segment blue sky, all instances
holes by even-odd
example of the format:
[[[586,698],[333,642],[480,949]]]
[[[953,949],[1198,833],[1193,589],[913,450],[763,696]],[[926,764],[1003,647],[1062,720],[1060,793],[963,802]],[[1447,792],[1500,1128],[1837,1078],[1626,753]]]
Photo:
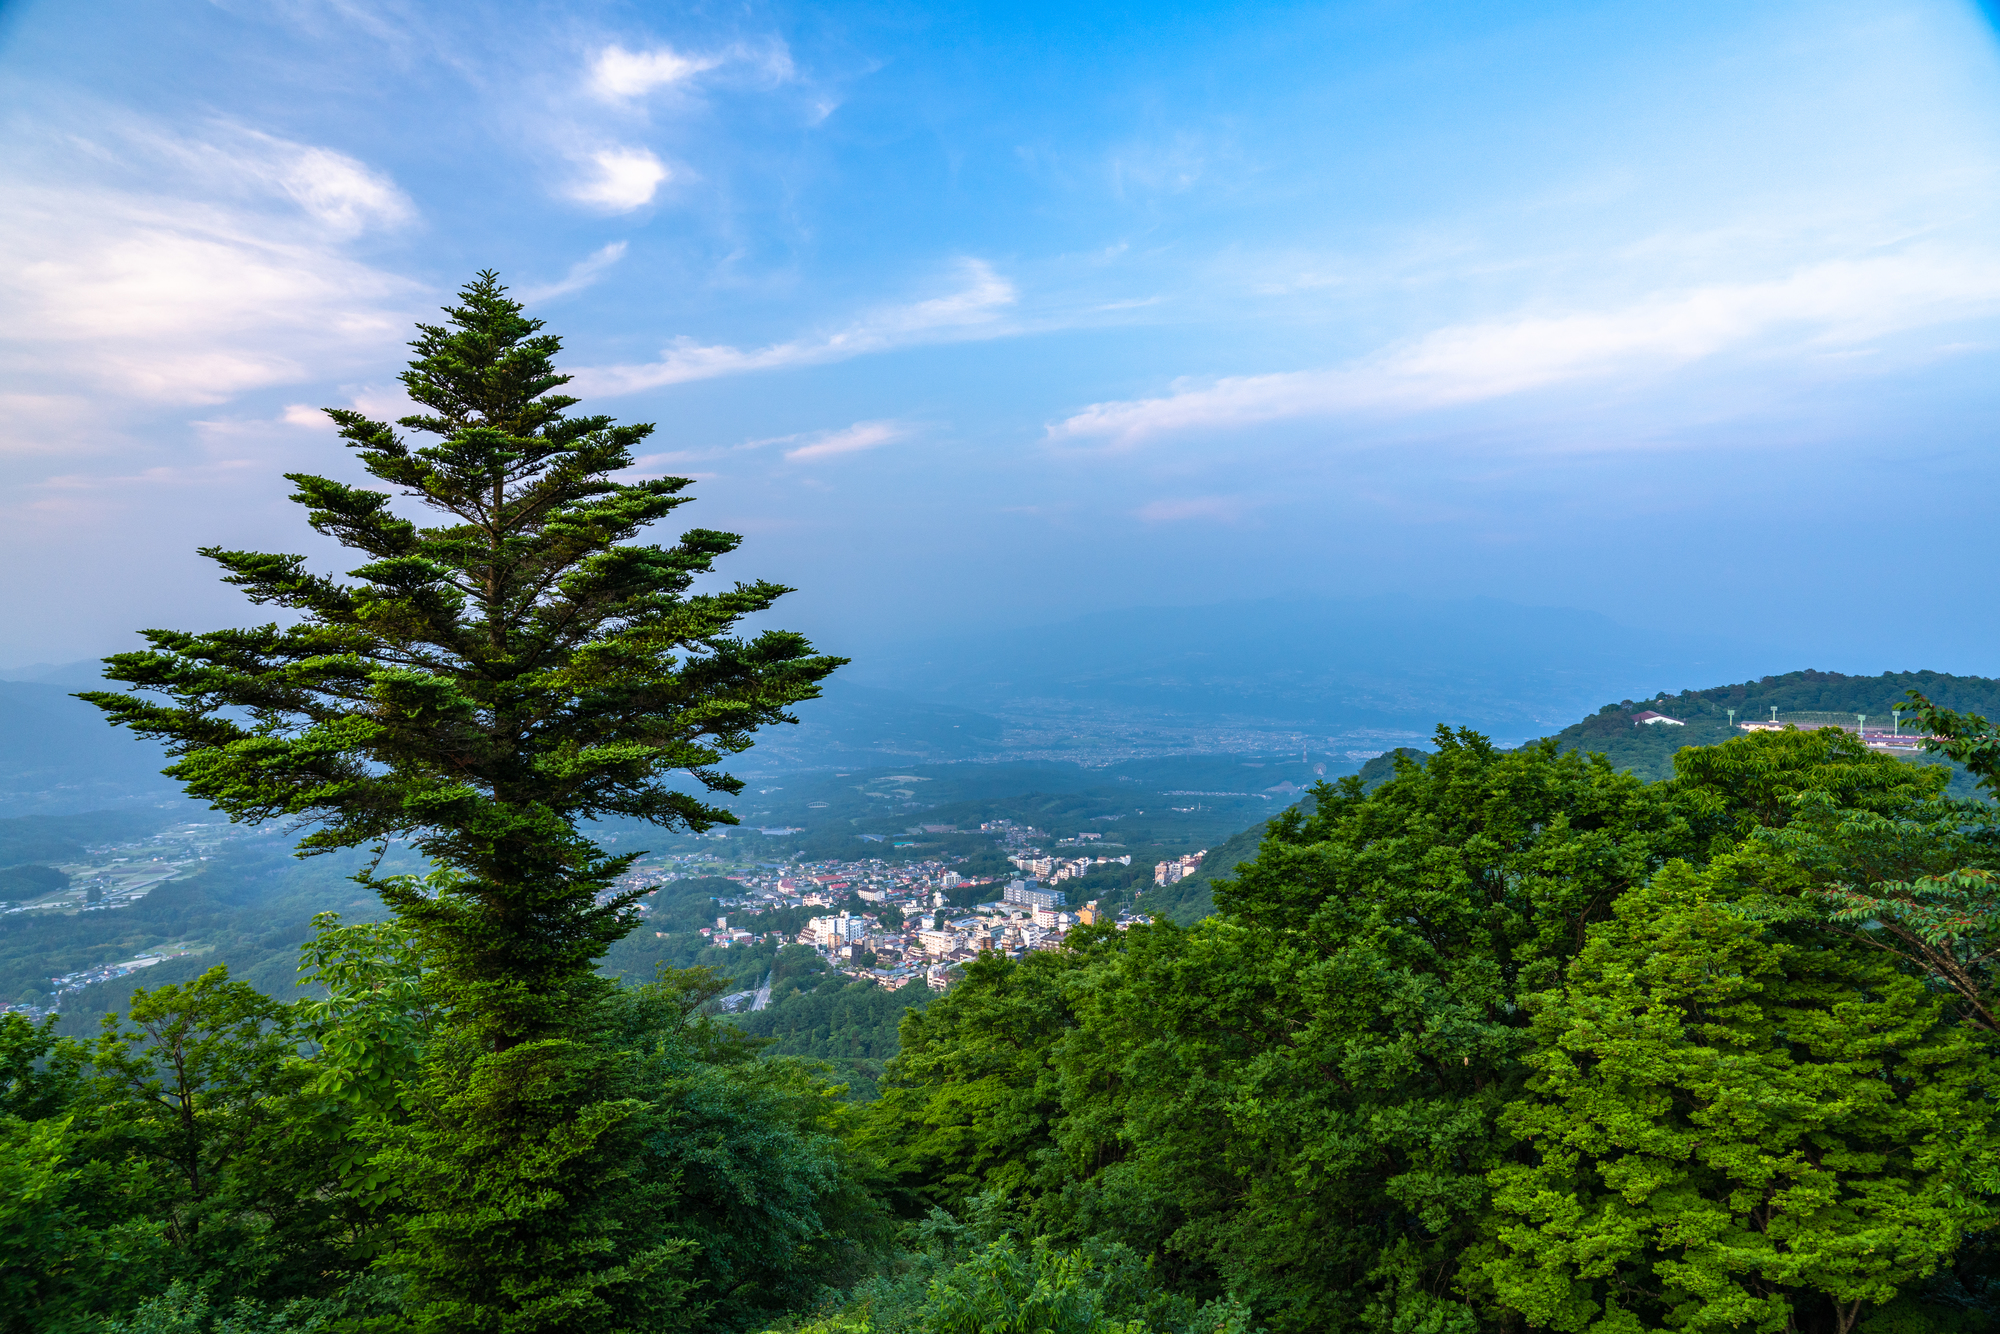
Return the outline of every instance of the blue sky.
[[[351,473],[313,408],[350,404],[394,414],[403,340],[475,269],[492,266],[560,333],[589,406],[660,426],[642,468],[700,479],[687,520],[747,536],[728,573],[797,584],[788,620],[844,653],[919,631],[1054,621],[1101,608],[1278,594],[1487,595],[1781,642],[1799,665],[2000,670],[1991,537],[2000,306],[2000,73],[1991,26],[1970,3],[1099,5],[568,5],[19,0],[0,9],[0,211],[6,412],[0,418],[0,664],[100,654],[140,625],[222,626],[251,616],[191,552],[202,543],[306,551],[280,472]]]

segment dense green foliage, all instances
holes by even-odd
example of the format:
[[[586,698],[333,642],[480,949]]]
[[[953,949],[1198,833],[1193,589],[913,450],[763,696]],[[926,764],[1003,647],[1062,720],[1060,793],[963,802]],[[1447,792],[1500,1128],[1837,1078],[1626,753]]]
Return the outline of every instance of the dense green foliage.
[[[1986,812],[1941,798],[1946,774],[1871,753],[1837,731],[1765,734],[1690,753],[1674,782],[1645,784],[1598,757],[1548,744],[1502,754],[1472,734],[1439,732],[1434,753],[1372,790],[1355,777],[1274,820],[1259,856],[1217,889],[1218,914],[1197,924],[1090,933],[1060,954],[975,964],[960,985],[908,1020],[867,1131],[907,1209],[1001,1194],[1022,1211],[1028,1232],[1062,1245],[1119,1244],[1149,1257],[1170,1288],[1194,1298],[1234,1294],[1271,1330],[1681,1327],[1712,1305],[1709,1324],[1846,1332],[1869,1311],[1894,1312],[1906,1329],[1980,1322],[1983,1239],[1990,1217],[1994,1035],[1922,950],[1896,947],[1890,923],[1845,921],[1840,896],[1869,881],[1892,896],[1898,877],[1956,868],[1979,884],[1996,859]]]
[[[1619,902],[1568,970],[1567,986],[1537,995],[1529,1093],[1506,1110],[1503,1128],[1538,1149],[1534,1161],[1493,1171],[1497,1254],[1481,1267],[1496,1296],[1540,1326],[1565,1331],[1592,1328],[1852,1328],[1864,1307],[1882,1307],[1950,1261],[1970,1233],[1992,1221],[1982,1197],[1995,1186],[1994,1056],[1976,1029],[1940,1023],[1945,1000],[1885,953],[1857,950],[1813,932],[1772,931],[1763,875],[1728,856],[1701,875],[1680,863]]]
[[[875,1331],[1438,1331],[1732,1329],[1811,1334],[1975,1334],[1988,1328],[1996,1175],[2000,816],[1943,795],[1947,771],[1887,758],[1829,730],[1762,734],[1681,752],[1673,780],[1653,784],[1553,742],[1504,753],[1472,733],[1440,731],[1429,754],[1395,756],[1387,780],[1342,779],[1271,820],[1201,921],[1073,931],[1064,949],[976,960],[943,996],[852,981],[798,946],[720,951],[738,975],[668,971],[659,982],[594,993],[562,1060],[544,1071],[488,1062],[455,1022],[418,937],[392,923],[320,923],[303,956],[316,1000],[279,1006],[218,972],[143,993],[95,1044],[65,1043],[14,1018],[0,1031],[11,1292],[35,1329],[285,1330],[483,1328],[496,1273],[522,1319],[577,1328]],[[456,1110],[504,1095],[482,1081],[571,1127],[531,1161]],[[661,926],[704,917],[721,885],[690,880],[653,901]],[[444,1169],[490,1190],[479,1236],[427,1177]],[[757,1014],[713,1015],[713,998],[767,976],[774,1000]],[[512,1272],[489,1258],[510,1227],[538,1234]],[[547,1265],[551,1235],[584,1252]]]
[[[67,1041],[14,1015],[0,1016],[0,1168],[11,1302],[0,1329],[84,1330],[178,1281],[185,1285],[167,1301],[249,1311],[278,1329],[405,1329],[423,1318],[455,1328],[479,1327],[479,1317],[436,1312],[456,1278],[438,1275],[412,1293],[421,1265],[467,1244],[453,1214],[427,1213],[422,1175],[450,1154],[508,1151],[463,1134],[436,1145],[455,1098],[487,1096],[471,1082],[486,1065],[434,1049],[466,1046],[425,973],[411,934],[389,922],[346,927],[328,913],[304,951],[307,971],[326,999],[281,1006],[215,968],[190,984],[138,992],[129,1018],[109,1018],[95,1043]],[[488,1228],[534,1225],[539,1210],[560,1209],[587,1220],[602,1250],[623,1230],[627,1262],[585,1302],[526,1266],[514,1280],[521,1304],[562,1303],[567,1327],[744,1329],[808,1302],[826,1285],[859,1278],[880,1241],[881,1224],[843,1130],[849,1107],[809,1066],[768,1054],[704,1010],[723,984],[699,969],[602,996],[589,1019],[597,1065],[565,1061],[568,1078],[616,1079],[614,1111],[559,1138],[536,1170],[511,1175],[517,1199],[496,1202]],[[565,1149],[626,1178],[623,1188],[567,1194]],[[547,1078],[530,1075],[521,1088],[547,1089]],[[413,1235],[429,1245],[405,1258]]]
[[[899,1026],[907,1012],[930,1001],[934,993],[920,981],[890,992],[871,981],[858,981],[827,967],[811,949],[793,944],[780,950],[772,963],[770,1003],[763,1010],[735,1015],[734,1024],[748,1036],[769,1041],[772,1053],[824,1060],[857,1098],[873,1099],[883,1066],[899,1049]]]

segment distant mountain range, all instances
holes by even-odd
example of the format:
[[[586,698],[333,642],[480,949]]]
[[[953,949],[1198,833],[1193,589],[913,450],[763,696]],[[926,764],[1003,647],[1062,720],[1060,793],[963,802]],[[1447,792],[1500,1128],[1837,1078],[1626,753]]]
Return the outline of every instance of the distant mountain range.
[[[1601,700],[1661,679],[1718,680],[1772,665],[1770,648],[1627,626],[1591,611],[1524,606],[1486,598],[1428,601],[1400,597],[1237,601],[1201,607],[1146,607],[1107,612],[1033,630],[968,636],[889,647],[861,657],[842,674],[855,683],[943,700],[978,711],[1044,699],[1212,717],[1253,717],[1334,727],[1378,725],[1428,730],[1440,721],[1518,733],[1558,726]]]
[[[1419,743],[1440,723],[1473,727],[1508,745],[1561,730],[1608,699],[1647,696],[1662,682],[1753,680],[1794,664],[1783,649],[1633,627],[1593,612],[1519,605],[1491,599],[1434,600],[1377,598],[1243,600],[1209,606],[1126,608],[1036,628],[914,640],[879,646],[829,644],[856,659],[829,682],[824,698],[799,705],[800,726],[770,729],[732,768],[763,772],[890,763],[1069,759],[1096,765],[1147,755],[1218,753],[1274,754],[1301,747],[1343,759]],[[0,671],[0,815],[77,810],[161,798],[159,749],[105,725],[98,714],[66,694],[96,681],[96,662]]]

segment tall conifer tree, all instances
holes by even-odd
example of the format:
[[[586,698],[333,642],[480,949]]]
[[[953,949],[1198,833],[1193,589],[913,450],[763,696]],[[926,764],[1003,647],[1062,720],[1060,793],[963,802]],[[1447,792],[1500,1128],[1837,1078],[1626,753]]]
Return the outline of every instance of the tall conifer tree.
[[[291,819],[312,827],[301,856],[405,837],[449,874],[373,882],[420,939],[442,998],[459,1024],[461,1061],[411,1162],[430,1179],[413,1267],[432,1302],[426,1323],[453,1328],[624,1328],[631,1308],[617,1297],[660,1266],[605,1238],[604,1194],[620,1177],[606,1158],[631,1105],[614,1072],[588,1051],[594,961],[632,926],[630,896],[606,892],[639,853],[607,857],[578,822],[614,815],[696,830],[734,819],[707,798],[742,786],[717,767],[841,665],[792,632],[737,633],[789,589],[762,581],[708,594],[691,588],[739,538],[697,528],[669,546],[633,540],[686,501],[687,479],[615,481],[653,426],[574,415],[553,362],[561,343],[482,272],[439,326],[422,325],[403,384],[425,411],[398,421],[420,444],[353,410],[327,410],[377,488],[288,473],[312,527],[364,557],[344,582],[308,571],[304,556],[204,548],[253,602],[283,608],[287,623],[216,632],[146,631],[150,649],[111,657],[107,674],[148,694],[86,693],[116,723],[167,743],[170,776],[238,821]],[[396,495],[436,517],[427,527],[396,512]],[[699,795],[670,784],[689,774]]]

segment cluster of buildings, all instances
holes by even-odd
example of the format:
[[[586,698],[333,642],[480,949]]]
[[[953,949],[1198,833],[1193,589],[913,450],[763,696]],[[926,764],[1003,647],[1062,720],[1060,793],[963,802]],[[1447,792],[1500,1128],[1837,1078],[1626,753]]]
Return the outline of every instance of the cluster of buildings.
[[[969,879],[939,860],[894,864],[880,860],[764,863],[726,877],[741,888],[719,902],[725,913],[701,931],[711,945],[727,948],[766,942],[773,937],[730,925],[731,917],[754,922],[754,915],[784,908],[823,907],[830,911],[809,918],[802,929],[781,939],[815,948],[838,971],[895,989],[918,981],[943,990],[956,968],[984,953],[1000,952],[1015,958],[1029,950],[1058,948],[1074,926],[1114,920],[1093,901],[1072,911],[1058,883],[1073,880],[1104,864],[1131,865],[1131,856],[1046,857],[1039,846],[1048,836],[1028,825],[999,819],[980,826],[1003,844],[1024,876],[1001,883],[989,877]],[[687,873],[673,860],[634,868],[616,890],[650,887]],[[968,909],[952,907],[948,899],[965,885],[979,887],[993,899]],[[1125,911],[1114,919],[1120,928],[1150,919]]]
[[[891,865],[877,859],[853,862],[763,863],[724,876],[739,889],[720,898],[721,906],[759,912],[788,907],[837,906],[852,894],[869,903],[922,903],[965,882],[965,878],[938,861]],[[606,892],[605,898],[634,889],[653,889],[692,873],[683,863],[700,860],[689,856],[640,863]],[[637,906],[643,914],[649,907],[642,900]]]
[[[967,879],[939,861],[894,865],[872,860],[769,867],[767,872],[730,877],[745,886],[742,896],[725,905],[760,911],[778,907],[821,906],[839,910],[812,917],[792,940],[817,950],[838,971],[894,989],[919,981],[939,991],[948,985],[955,969],[983,953],[999,952],[1015,958],[1030,950],[1058,948],[1073,926],[1113,920],[1093,902],[1071,912],[1063,891],[1030,876],[999,884],[988,878]],[[967,884],[993,887],[995,898],[968,909],[952,908],[946,894]],[[715,944],[756,943],[760,936],[728,928],[726,914],[707,934]],[[1035,831],[1009,822],[996,822],[1023,844]],[[1116,919],[1121,928],[1150,919],[1126,912]],[[858,898],[865,906],[859,911],[839,907]],[[1025,861],[1041,860],[1032,848]]]
[[[1179,858],[1157,863],[1154,869],[1154,881],[1157,886],[1164,886],[1176,883],[1181,879],[1196,872],[1206,854],[1206,850],[1199,850]]]
[[[49,989],[55,1000],[46,1008],[23,1004],[0,1004],[0,1013],[20,1013],[34,1020],[61,1009],[62,997],[76,993],[93,984],[119,978],[161,963],[179,954],[156,953],[139,956],[129,961],[99,966],[51,978]]]
[[[709,944],[721,948],[759,943],[763,938],[750,930],[729,928],[727,914],[717,917],[714,928],[700,928],[700,934],[706,938]]]
[[[1031,950],[1060,948],[1070,928],[1115,920],[1093,900],[1072,914],[1063,906],[1061,892],[1042,889],[1033,881],[1014,881],[1004,890],[1002,899],[962,911],[936,907],[910,914],[895,926],[885,925],[877,914],[842,912],[812,919],[796,940],[820,951],[834,967],[852,976],[869,978],[892,990],[919,980],[940,991],[949,984],[954,969],[988,952],[1016,958]],[[1127,912],[1116,915],[1115,924],[1122,929],[1151,919]]]
[[[1018,854],[1009,857],[1009,861],[1026,874],[1054,882],[1058,882],[1088,875],[1096,866],[1112,864],[1130,866],[1132,858],[1129,854],[1118,857],[1094,857],[1058,858],[1041,855],[1038,849],[1032,851],[1034,855]]]

